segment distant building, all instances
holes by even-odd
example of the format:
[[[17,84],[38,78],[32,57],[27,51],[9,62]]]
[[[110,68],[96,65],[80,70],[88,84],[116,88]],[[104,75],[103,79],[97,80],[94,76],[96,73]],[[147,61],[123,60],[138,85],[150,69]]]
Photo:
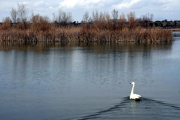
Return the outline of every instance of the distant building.
[[[176,27],[180,27],[180,21],[176,20],[175,22],[174,20],[174,26]]]

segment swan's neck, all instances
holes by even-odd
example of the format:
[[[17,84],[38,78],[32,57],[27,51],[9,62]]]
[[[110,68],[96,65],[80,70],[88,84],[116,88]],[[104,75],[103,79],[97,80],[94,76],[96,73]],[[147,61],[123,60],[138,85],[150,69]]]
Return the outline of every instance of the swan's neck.
[[[134,94],[134,88],[135,84],[133,84],[131,92],[131,94]]]

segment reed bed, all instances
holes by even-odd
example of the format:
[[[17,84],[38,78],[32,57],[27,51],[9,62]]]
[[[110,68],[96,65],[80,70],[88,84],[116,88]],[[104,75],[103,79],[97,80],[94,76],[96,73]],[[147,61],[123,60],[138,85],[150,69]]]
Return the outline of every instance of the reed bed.
[[[48,41],[71,42],[114,42],[112,41],[119,42],[150,42],[165,41],[169,41],[173,40],[173,36],[171,30],[150,26],[149,26],[152,21],[152,18],[150,18],[146,15],[141,18],[136,18],[135,12],[130,12],[127,16],[127,18],[125,14],[118,15],[118,11],[114,9],[112,12],[112,19],[108,12],[104,12],[93,11],[91,18],[86,11],[80,26],[76,27],[71,24],[71,16],[67,17],[66,19],[61,16],[62,12],[61,10],[59,16],[54,16],[54,22],[51,22],[50,18],[46,16],[42,16],[38,14],[31,16],[30,21],[27,21],[27,18],[21,19],[18,24],[12,24],[10,19],[4,19],[2,24],[0,24],[0,40],[3,41]],[[23,11],[24,10],[19,8],[25,8],[25,4],[18,4],[19,10]],[[65,11],[62,13],[66,15]]]
[[[171,41],[173,37],[172,32],[173,31],[165,29],[157,28],[151,28],[147,29],[143,28],[137,28],[133,30],[129,30],[128,28],[124,28],[123,30],[113,30],[115,31],[107,30],[100,30],[88,29],[84,29],[81,27],[72,27],[68,28],[52,28],[51,30],[45,31],[35,31],[31,29],[23,30],[12,29],[6,30],[1,30],[0,33],[0,40],[7,41],[55,41],[80,42],[108,42],[113,41],[120,42],[148,42],[167,41]]]
[[[5,25],[0,26],[0,40],[3,41],[46,41],[73,42],[114,42],[112,41],[119,42],[148,42],[167,41],[171,41],[173,38],[172,31],[167,29],[157,28],[144,28],[139,26],[132,29],[131,30],[128,26],[118,29],[104,27],[104,29],[101,25],[101,29],[99,26],[98,28],[96,24],[93,24],[87,27],[87,25],[85,26],[74,27],[74,26],[61,27],[57,27],[53,26],[52,25],[47,23],[41,25],[41,26],[27,25],[30,26],[26,29],[21,28],[17,27],[13,27],[9,26],[10,25],[6,23]]]

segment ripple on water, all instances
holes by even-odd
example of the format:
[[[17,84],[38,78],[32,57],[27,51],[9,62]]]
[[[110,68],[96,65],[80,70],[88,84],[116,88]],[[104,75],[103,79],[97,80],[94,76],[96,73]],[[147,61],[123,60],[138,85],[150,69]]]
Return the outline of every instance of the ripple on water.
[[[90,119],[97,120],[101,119],[105,120],[124,119],[143,120],[151,119],[155,119],[172,120],[170,119],[177,120],[175,119],[179,120],[180,116],[180,107],[173,105],[165,103],[164,103],[160,101],[144,98],[141,99],[141,101],[138,101],[130,100],[129,97],[125,97],[123,101],[118,104],[117,104],[112,107],[105,110],[99,111],[95,113],[90,115],[84,116],[78,120],[86,120]]]

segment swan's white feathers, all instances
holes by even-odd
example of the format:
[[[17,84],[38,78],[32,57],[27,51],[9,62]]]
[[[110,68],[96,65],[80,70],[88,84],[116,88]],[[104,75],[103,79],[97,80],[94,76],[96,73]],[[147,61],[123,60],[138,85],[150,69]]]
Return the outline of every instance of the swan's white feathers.
[[[141,96],[137,94],[134,94],[134,88],[135,84],[136,83],[132,82],[129,84],[133,84],[132,90],[130,95],[130,99],[139,100]]]
[[[140,99],[141,96],[137,94],[131,94],[130,97],[130,99]]]

